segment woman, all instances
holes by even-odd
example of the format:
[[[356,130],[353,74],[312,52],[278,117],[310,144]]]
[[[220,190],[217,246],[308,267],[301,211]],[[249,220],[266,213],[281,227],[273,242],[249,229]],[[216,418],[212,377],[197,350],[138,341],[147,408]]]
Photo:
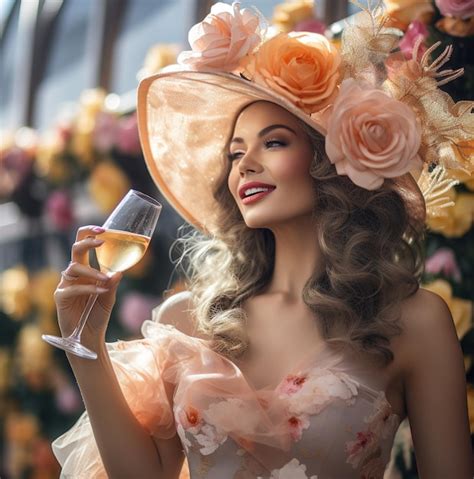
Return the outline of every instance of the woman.
[[[92,313],[81,340],[99,353],[98,363],[68,356],[78,381],[88,413],[54,445],[66,476],[83,477],[178,477],[185,450],[193,477],[380,478],[387,464],[394,435],[402,418],[410,417],[420,478],[471,477],[473,472],[468,427],[463,359],[449,310],[437,295],[418,289],[425,204],[420,190],[410,174],[429,154],[423,149],[422,122],[408,106],[359,82],[356,75],[341,82],[340,58],[320,36],[279,36],[258,43],[259,23],[250,11],[218,4],[195,35],[225,21],[240,30],[240,57],[211,55],[209,45],[181,54],[180,63],[194,68],[154,76],[140,84],[138,107],[142,142],[151,175],[178,212],[207,234],[185,240],[185,252],[190,261],[189,292],[169,298],[160,308],[155,322],[145,322],[142,340],[105,345],[105,331],[120,275],[110,279]],[[56,292],[61,333],[68,334],[77,322],[85,296],[92,293],[101,274],[87,265],[87,251],[101,244],[99,227],[80,228],[70,263]],[[309,63],[322,62],[326,68],[324,82],[295,95],[293,58],[310,58]],[[269,82],[267,61],[275,63],[275,47],[289,50],[287,67],[292,75],[274,75]],[[361,71],[368,71],[359,55]],[[302,57],[290,52],[303,49]]]

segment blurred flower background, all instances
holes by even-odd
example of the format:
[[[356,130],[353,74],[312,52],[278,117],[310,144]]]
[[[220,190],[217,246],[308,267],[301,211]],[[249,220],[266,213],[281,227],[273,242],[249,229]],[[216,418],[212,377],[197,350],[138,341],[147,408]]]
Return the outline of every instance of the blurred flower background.
[[[63,352],[53,349],[41,340],[41,333],[58,334],[53,295],[61,270],[65,268],[77,227],[84,224],[100,224],[131,187],[157,198],[164,206],[157,232],[144,259],[127,272],[119,290],[108,333],[108,341],[137,337],[142,323],[166,296],[185,287],[169,258],[169,250],[183,222],[160,195],[149,176],[141,154],[134,103],[129,100],[109,67],[109,79],[95,82],[99,87],[81,89],[74,101],[63,104],[59,115],[41,121],[36,128],[28,119],[12,128],[3,112],[0,140],[0,423],[3,433],[0,439],[0,477],[46,479],[58,477],[59,469],[50,447],[50,441],[71,426],[83,409],[82,401]],[[474,256],[474,184],[472,163],[473,141],[458,145],[458,154],[465,160],[466,170],[450,172],[459,182],[447,192],[452,204],[436,216],[428,216],[427,258],[423,286],[439,294],[451,310],[465,358],[471,433],[474,433],[474,337],[472,303]],[[472,98],[474,91],[474,65],[472,61],[474,30],[474,1],[438,0],[384,0],[388,24],[401,30],[399,48],[407,60],[412,57],[415,44],[420,41],[420,55],[436,42],[455,47],[448,68],[465,67],[464,76],[442,87],[456,100]],[[328,2],[255,0],[246,4],[255,4],[272,22],[269,31],[311,31],[324,34],[337,48],[344,21],[328,21]],[[141,78],[175,62],[179,49],[186,48],[184,32],[209,10],[210,2],[176,1],[172,15],[182,13],[183,23],[179,46],[172,37],[156,43],[141,37],[142,54],[132,80],[132,87]],[[417,478],[416,464],[408,421],[404,421],[398,431],[387,478]],[[135,28],[154,33],[158,26],[146,27],[147,4],[144,0]],[[161,25],[171,20],[165,1],[151,19]],[[2,69],[8,66],[7,30],[3,28],[1,39]],[[9,22],[19,21],[24,2],[11,2]],[[127,50],[127,43],[119,37],[116,42],[126,53],[126,62],[136,62],[137,50]],[[357,10],[345,2],[332,2],[345,6],[347,15]],[[105,39],[114,35],[104,26]],[[132,16],[140,1],[127,12]],[[31,2],[43,7],[51,2]],[[191,3],[195,8],[193,18],[189,12]],[[106,51],[100,60],[107,65]],[[1,99],[0,107],[4,108],[7,100]],[[105,84],[113,85],[115,80],[117,91]]]

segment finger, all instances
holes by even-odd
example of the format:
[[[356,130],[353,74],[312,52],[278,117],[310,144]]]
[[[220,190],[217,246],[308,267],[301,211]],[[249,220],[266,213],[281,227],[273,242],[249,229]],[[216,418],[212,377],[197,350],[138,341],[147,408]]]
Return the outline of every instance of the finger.
[[[89,236],[95,236],[104,232],[105,232],[105,228],[99,226],[93,225],[89,225],[78,228],[76,235],[76,242],[77,242]]]
[[[105,287],[94,285],[72,285],[62,288],[58,288],[55,293],[55,297],[59,300],[93,294],[103,294],[109,291],[109,289]]]
[[[90,266],[75,262],[71,262],[66,269],[61,274],[65,283],[69,285],[81,279],[88,279],[94,282],[106,282],[110,279],[106,274],[102,273],[96,269],[91,267]]]
[[[71,263],[81,263],[87,265],[89,264],[89,259],[88,255],[90,250],[96,248],[105,242],[104,240],[97,238],[92,237],[88,237],[74,243],[72,247],[71,254]]]

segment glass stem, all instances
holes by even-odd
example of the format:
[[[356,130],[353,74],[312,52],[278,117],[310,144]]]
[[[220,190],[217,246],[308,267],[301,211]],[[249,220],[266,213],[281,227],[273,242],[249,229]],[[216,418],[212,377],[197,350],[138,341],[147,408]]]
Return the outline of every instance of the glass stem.
[[[98,297],[98,294],[91,294],[89,297],[85,307],[83,311],[79,321],[76,327],[72,333],[69,338],[75,341],[80,342],[81,334],[85,325],[89,315]]]

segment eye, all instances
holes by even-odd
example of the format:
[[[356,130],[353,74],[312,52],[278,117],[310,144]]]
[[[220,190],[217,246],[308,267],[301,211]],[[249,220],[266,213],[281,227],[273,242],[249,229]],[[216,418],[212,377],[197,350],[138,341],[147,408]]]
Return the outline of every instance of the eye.
[[[275,139],[269,139],[264,142],[266,148],[270,148],[286,146],[287,144],[286,142],[281,140]]]
[[[229,161],[233,161],[239,158],[244,155],[244,152],[240,151],[238,151],[233,153],[229,152],[227,155],[227,157]]]

